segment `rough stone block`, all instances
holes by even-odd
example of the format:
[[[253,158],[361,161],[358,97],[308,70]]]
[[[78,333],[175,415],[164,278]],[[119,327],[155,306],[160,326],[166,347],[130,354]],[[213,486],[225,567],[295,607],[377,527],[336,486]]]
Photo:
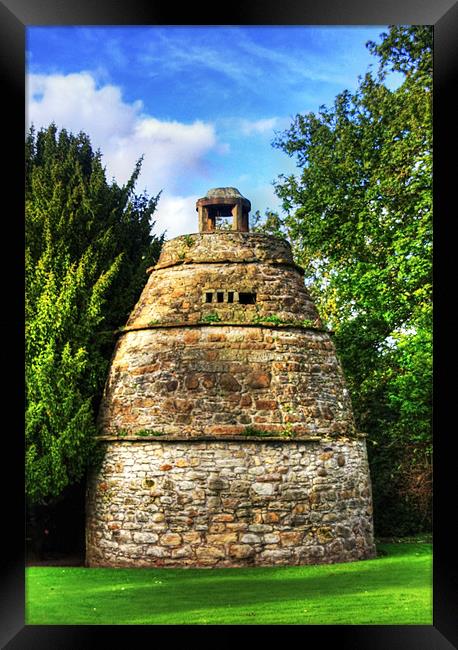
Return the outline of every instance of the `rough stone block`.
[[[204,547],[197,547],[195,550],[196,557],[200,560],[215,560],[224,559],[226,555],[224,548],[218,547],[206,546]]]
[[[282,546],[295,546],[299,545],[302,541],[304,535],[303,531],[284,531],[280,533],[280,540]]]
[[[241,540],[242,543],[249,544],[254,544],[261,543],[262,540],[260,536],[251,533],[247,533],[249,534],[242,535]]]
[[[232,544],[229,548],[229,557],[233,557],[235,559],[244,559],[249,558],[254,556],[255,552],[253,548],[248,544]]]
[[[182,537],[180,534],[172,533],[168,533],[166,534],[161,536],[160,539],[160,544],[164,546],[179,546],[182,542]]]
[[[237,534],[233,532],[226,532],[224,533],[207,534],[206,539],[209,544],[214,545],[225,544],[237,541]]]
[[[252,484],[251,488],[257,495],[264,496],[272,496],[275,491],[275,486],[271,483],[257,482]]]
[[[133,542],[139,544],[149,544],[156,543],[158,539],[158,535],[153,533],[134,532],[133,535]]]

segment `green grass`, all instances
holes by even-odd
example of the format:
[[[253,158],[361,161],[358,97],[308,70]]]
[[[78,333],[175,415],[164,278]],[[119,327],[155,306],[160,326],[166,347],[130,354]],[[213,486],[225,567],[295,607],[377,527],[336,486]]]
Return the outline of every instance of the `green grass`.
[[[28,625],[121,624],[327,624],[432,624],[432,549],[429,543],[403,543],[378,545],[379,558],[373,560],[331,565],[290,567],[235,569],[131,569],[40,567],[26,568],[26,621]]]

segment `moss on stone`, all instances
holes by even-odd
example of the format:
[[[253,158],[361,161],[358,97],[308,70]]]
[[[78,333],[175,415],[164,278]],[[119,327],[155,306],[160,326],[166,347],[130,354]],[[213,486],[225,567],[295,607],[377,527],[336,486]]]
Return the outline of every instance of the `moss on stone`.
[[[207,323],[218,322],[222,321],[220,317],[217,313],[213,312],[208,314],[207,314],[202,317],[202,322]]]
[[[163,432],[154,430],[143,429],[141,429],[132,433],[132,435],[144,437],[148,436],[152,436],[157,437],[167,435]]]

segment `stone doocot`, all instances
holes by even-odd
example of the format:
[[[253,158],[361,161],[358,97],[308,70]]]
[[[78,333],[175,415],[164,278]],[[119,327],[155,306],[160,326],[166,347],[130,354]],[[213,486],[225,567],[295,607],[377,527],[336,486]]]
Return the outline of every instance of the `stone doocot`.
[[[373,552],[371,490],[367,473],[360,471],[367,462],[364,440],[298,441],[166,441],[110,441],[102,468],[89,485],[87,542],[89,565],[94,566],[177,566],[226,567],[309,564],[339,562],[368,558]]]
[[[118,341],[106,386],[106,399],[100,413],[100,424],[106,435],[153,432],[181,436],[243,434],[247,427],[277,433],[287,432],[288,428],[296,434],[329,436],[354,435],[350,398],[328,334],[320,331],[303,331],[298,328],[278,329],[271,327],[249,327],[215,324],[196,327],[179,327],[132,330]]]
[[[364,437],[356,432],[349,395],[329,331],[325,331],[305,286],[302,271],[294,262],[289,244],[278,238],[246,231],[249,202],[233,188],[218,188],[198,202],[199,222],[206,231],[165,242],[161,255],[125,327],[119,333],[99,413],[100,439],[106,450],[104,465],[89,476],[87,498],[87,563],[92,566],[231,566],[336,562],[374,557],[370,481]],[[214,231],[217,219],[230,213],[234,218],[233,225],[243,231]]]

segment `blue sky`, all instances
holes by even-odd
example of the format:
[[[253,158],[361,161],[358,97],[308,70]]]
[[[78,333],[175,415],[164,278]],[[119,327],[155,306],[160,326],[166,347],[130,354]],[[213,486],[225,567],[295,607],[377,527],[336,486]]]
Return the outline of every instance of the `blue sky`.
[[[267,27],[229,26],[201,27],[197,26],[27,27],[27,116],[37,129],[52,122],[75,133],[81,130],[89,134],[94,147],[101,149],[108,176],[122,183],[126,181],[140,156],[145,155],[137,190],[153,195],[163,190],[158,206],[155,233],[166,232],[168,238],[198,229],[194,202],[212,187],[235,186],[252,202],[252,210],[281,209],[271,184],[280,173],[295,173],[294,161],[271,144],[276,132],[286,129],[296,114],[319,110],[320,104],[331,105],[336,95],[344,89],[355,90],[362,75],[376,62],[364,45],[369,40],[377,40],[387,26],[287,26]]]

